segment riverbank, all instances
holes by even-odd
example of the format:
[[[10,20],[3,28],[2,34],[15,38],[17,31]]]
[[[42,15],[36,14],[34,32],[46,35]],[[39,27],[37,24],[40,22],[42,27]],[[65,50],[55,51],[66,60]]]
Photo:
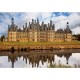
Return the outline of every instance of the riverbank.
[[[73,66],[60,64],[49,64],[51,65],[47,68],[80,68],[80,64],[76,65],[75,63]]]
[[[73,41],[69,42],[0,42],[1,45],[5,45],[3,44],[11,45],[9,44],[14,45],[31,45],[29,44],[33,45],[37,44],[38,45],[43,44],[41,45],[46,44],[46,45],[51,44],[80,44],[80,41]]]
[[[18,50],[31,50],[29,49],[36,50],[36,49],[39,50],[37,49],[42,50],[54,50],[59,49],[57,50],[66,49],[80,49],[80,41],[76,41],[74,42],[0,42],[0,50],[9,50],[13,49]]]

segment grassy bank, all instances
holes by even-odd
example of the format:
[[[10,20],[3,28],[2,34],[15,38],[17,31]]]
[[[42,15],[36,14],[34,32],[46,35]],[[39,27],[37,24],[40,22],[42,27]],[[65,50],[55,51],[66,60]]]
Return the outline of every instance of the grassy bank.
[[[56,65],[58,64],[52,64],[54,65],[50,64],[51,65],[47,68],[80,68],[80,67],[79,63],[78,65],[74,64],[73,66],[60,64]]]
[[[43,44],[47,45],[52,44],[80,44],[80,41],[73,41],[71,42],[0,42],[1,45],[5,44],[10,45],[30,45],[28,44],[32,45],[36,44],[39,45]]]

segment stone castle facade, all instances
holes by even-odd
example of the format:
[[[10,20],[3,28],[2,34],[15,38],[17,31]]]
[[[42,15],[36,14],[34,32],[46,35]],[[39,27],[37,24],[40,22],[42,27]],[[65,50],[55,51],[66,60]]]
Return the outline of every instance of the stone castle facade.
[[[67,22],[66,27],[66,29],[62,30],[64,29],[57,29],[59,30],[55,31],[55,26],[52,21],[51,19],[50,22],[51,23],[46,24],[45,25],[43,21],[41,24],[41,26],[38,19],[36,20],[32,19],[32,22],[29,22],[29,23],[28,27],[26,22],[24,27],[24,25],[23,24],[23,29],[17,28],[19,27],[15,25],[14,22],[14,18],[12,18],[11,21],[11,25],[8,25],[8,41],[13,41],[18,42],[16,41],[21,42],[68,42],[72,40],[72,32],[69,27],[69,22]]]

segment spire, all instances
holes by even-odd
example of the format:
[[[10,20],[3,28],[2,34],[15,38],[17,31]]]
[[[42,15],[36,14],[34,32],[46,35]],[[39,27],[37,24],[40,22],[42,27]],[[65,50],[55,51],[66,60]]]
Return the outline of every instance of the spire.
[[[69,24],[69,22],[67,22],[67,25],[66,30],[69,31],[70,31]]]
[[[69,22],[67,22],[67,26],[65,30],[65,32],[69,33],[73,33],[72,32],[69,27]]]
[[[14,24],[14,18],[11,18],[11,23]]]
[[[67,28],[69,28],[69,22],[67,22]]]

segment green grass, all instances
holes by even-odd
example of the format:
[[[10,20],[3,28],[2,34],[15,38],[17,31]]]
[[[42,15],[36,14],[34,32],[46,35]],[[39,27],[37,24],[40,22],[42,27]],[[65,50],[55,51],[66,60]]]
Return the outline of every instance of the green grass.
[[[59,65],[55,64],[52,65],[51,63],[50,66],[47,68],[72,68],[72,66],[68,66],[60,64]]]
[[[51,63],[50,66],[47,68],[80,68],[80,64],[77,65],[75,64],[72,66],[60,64],[59,65],[55,64],[52,65]]]
[[[38,44],[39,45],[43,44],[47,45],[52,44],[80,44],[80,41],[73,41],[71,42],[0,42],[1,45],[5,44],[10,45],[30,45],[28,44],[33,45]]]

